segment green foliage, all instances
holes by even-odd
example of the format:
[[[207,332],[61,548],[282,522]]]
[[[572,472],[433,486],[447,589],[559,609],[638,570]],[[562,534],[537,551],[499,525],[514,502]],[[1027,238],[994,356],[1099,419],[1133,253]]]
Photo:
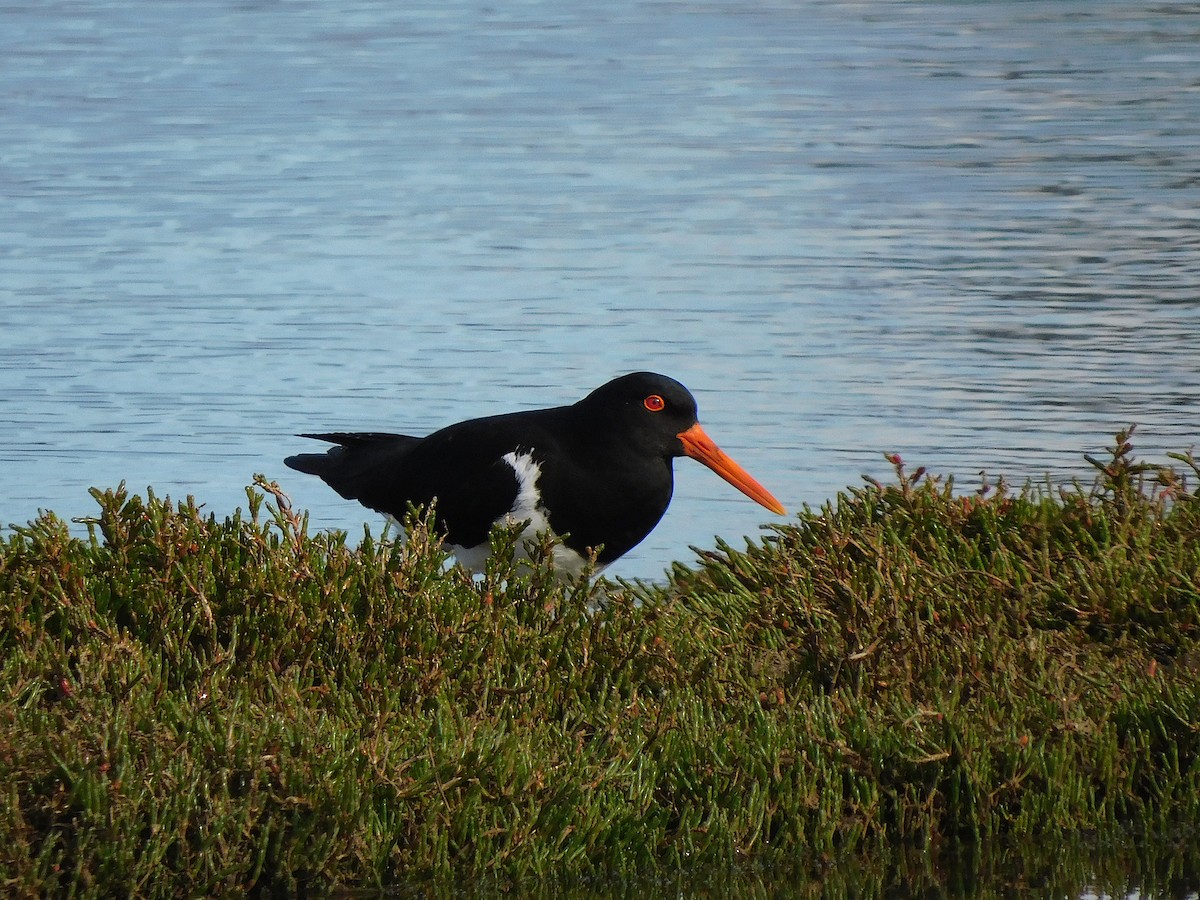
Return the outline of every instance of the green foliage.
[[[739,550],[722,543],[661,585],[556,580],[544,546],[532,565],[513,563],[514,533],[494,534],[495,561],[478,581],[448,565],[427,518],[412,517],[406,542],[312,533],[272,482],[248,491],[248,512],[220,521],[187,502],[94,491],[100,510],[82,540],[51,513],[15,530],[0,546],[0,884],[26,894],[287,894],[406,884],[428,878],[632,875],[694,865],[823,858],[869,844],[1066,835],[1103,827],[1167,828],[1200,821],[1200,506],[1180,473],[1136,463],[1123,433],[1090,490],[987,489],[968,497],[895,461],[896,484],[865,483]],[[1200,474],[1190,456],[1176,457],[1190,475]]]

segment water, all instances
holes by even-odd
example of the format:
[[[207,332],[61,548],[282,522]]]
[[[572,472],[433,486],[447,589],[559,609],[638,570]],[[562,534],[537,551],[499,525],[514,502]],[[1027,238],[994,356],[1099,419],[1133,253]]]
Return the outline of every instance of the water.
[[[887,476],[884,451],[953,475],[969,490],[982,470],[1014,480],[1089,476],[1083,452],[1100,452],[1118,426],[1138,422],[1138,449],[1154,460],[1200,436],[1200,17],[1194,4],[1129,2],[743,2],[559,4],[538,0],[502,4],[351,2],[101,3],[4,6],[0,29],[0,522],[22,522],[47,507],[66,517],[92,513],[91,484],[194,496],[222,516],[240,504],[254,472],[277,478],[320,527],[378,527],[379,519],[280,462],[306,446],[297,430],[426,430],[470,416],[572,401],[617,373],[649,367],[692,386],[709,433],[789,507],[821,503],[865,474]],[[650,579],[718,534],[735,541],[772,517],[699,466],[681,460],[674,506],[658,530],[610,573]]]

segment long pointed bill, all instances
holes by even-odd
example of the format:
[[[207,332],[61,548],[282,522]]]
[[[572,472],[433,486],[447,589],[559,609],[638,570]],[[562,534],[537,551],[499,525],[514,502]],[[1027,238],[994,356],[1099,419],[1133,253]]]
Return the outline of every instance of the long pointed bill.
[[[761,505],[777,514],[784,515],[786,511],[782,504],[715,444],[697,423],[678,435],[683,445],[685,454],[707,466],[736,488]]]

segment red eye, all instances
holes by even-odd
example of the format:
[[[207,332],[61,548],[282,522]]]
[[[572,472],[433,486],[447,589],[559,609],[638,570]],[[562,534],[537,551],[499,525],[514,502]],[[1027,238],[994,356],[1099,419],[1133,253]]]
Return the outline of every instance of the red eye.
[[[652,412],[658,412],[665,408],[665,402],[662,397],[656,394],[648,395],[643,401],[643,404],[646,409]]]

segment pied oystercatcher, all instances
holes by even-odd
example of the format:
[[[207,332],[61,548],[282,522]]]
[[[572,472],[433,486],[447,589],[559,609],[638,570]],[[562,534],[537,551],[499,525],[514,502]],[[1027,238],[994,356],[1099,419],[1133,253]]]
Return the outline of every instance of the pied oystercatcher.
[[[402,522],[410,503],[419,507],[436,500],[436,520],[459,563],[478,572],[489,554],[489,531],[497,522],[530,522],[521,539],[548,530],[563,541],[555,549],[554,564],[559,569],[577,574],[595,550],[597,571],[632,549],[656,526],[668,507],[673,491],[673,458],[685,455],[700,461],[759,504],[780,515],[785,507],[712,442],[699,425],[695,399],[681,383],[662,375],[638,371],[612,380],[573,405],[478,418],[451,425],[422,438],[388,433],[335,433],[299,435],[337,444],[326,452],[294,455],[284,461],[291,468],[318,476],[342,495]]]

